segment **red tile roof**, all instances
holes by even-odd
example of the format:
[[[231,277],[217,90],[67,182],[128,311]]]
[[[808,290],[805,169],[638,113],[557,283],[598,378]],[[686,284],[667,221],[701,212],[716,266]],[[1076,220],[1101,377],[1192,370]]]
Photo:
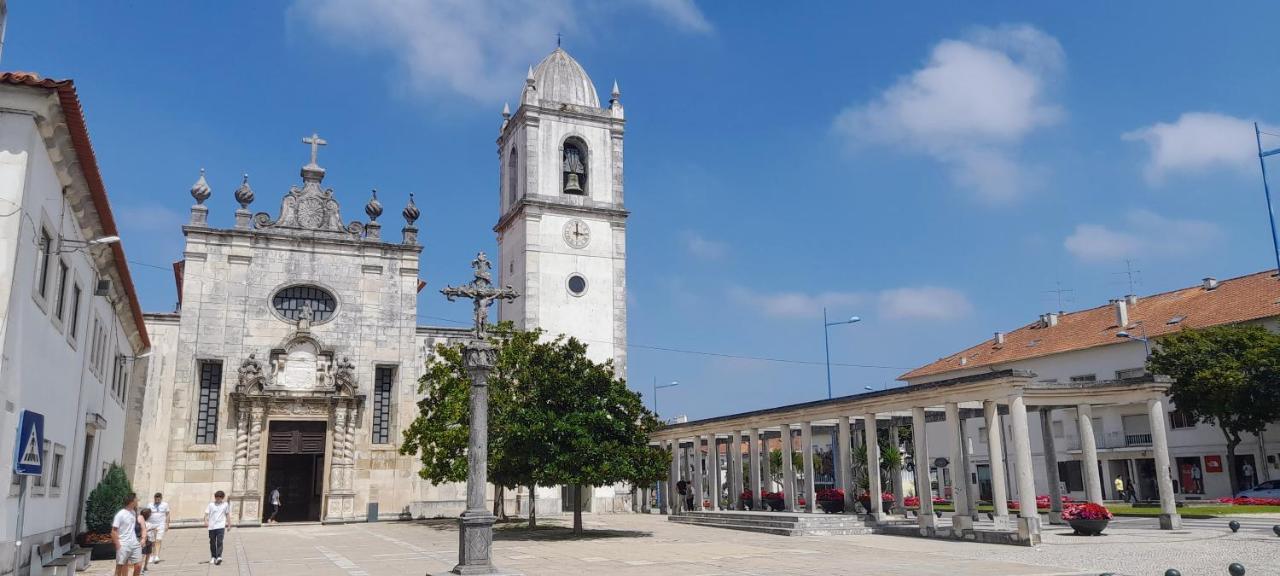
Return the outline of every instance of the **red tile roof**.
[[[0,72],[0,84],[48,89],[57,95],[80,167],[88,185],[92,202],[106,236],[119,236],[90,140],[81,105],[72,80],[41,79],[37,74],[25,72]],[[150,347],[150,341],[145,326],[141,309],[121,242],[110,245],[124,292],[127,296],[134,321],[144,349]]]
[[[1129,332],[1138,338],[1144,328],[1148,337],[1153,338],[1188,327],[1197,328],[1280,316],[1280,282],[1274,269],[1221,281],[1215,289],[1205,290],[1204,284],[1139,298],[1136,305],[1128,306]],[[993,338],[960,352],[915,369],[898,377],[901,381],[956,371],[992,366],[1072,351],[1120,343],[1115,333],[1125,330],[1117,325],[1114,304],[1109,304],[1091,309],[1059,315],[1057,325],[1049,326],[1037,321],[1007,333],[1003,344],[997,344]]]

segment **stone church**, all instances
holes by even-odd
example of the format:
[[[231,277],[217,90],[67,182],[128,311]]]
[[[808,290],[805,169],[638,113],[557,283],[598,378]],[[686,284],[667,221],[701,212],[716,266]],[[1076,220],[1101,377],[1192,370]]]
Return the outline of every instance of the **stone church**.
[[[284,194],[275,213],[250,211],[257,195],[246,178],[232,195],[238,205],[232,229],[210,227],[208,213],[218,202],[202,174],[190,191],[194,199],[181,260],[174,265],[179,311],[145,315],[154,346],[137,366],[139,382],[130,395],[125,464],[139,493],[163,492],[174,511],[174,522],[198,522],[214,491],[227,492],[238,525],[263,523],[271,490],[279,488],[284,504],[279,521],[363,521],[373,513],[383,519],[456,515],[465,508],[464,484],[433,485],[417,477],[417,458],[398,454],[401,432],[417,414],[417,381],[438,345],[458,342],[469,334],[467,329],[417,325],[419,293],[427,283],[420,278],[419,210],[410,194],[401,213],[404,225],[383,231],[383,206],[375,194],[363,208],[367,220],[345,222],[333,190],[324,187],[320,154],[325,141],[315,134],[302,140],[310,147],[310,161],[301,168],[301,183]],[[626,366],[625,208],[623,202],[623,111],[615,82],[607,107],[602,107],[594,85],[579,63],[559,47],[528,73],[515,114],[504,108],[498,144],[497,284],[513,286],[523,297],[498,309],[499,319],[585,340],[596,360],[613,359],[622,376]],[[593,512],[628,510],[631,502],[624,486],[584,490],[585,505]],[[536,501],[539,514],[570,510],[566,488],[539,488]],[[527,511],[528,493],[507,494],[509,510]]]

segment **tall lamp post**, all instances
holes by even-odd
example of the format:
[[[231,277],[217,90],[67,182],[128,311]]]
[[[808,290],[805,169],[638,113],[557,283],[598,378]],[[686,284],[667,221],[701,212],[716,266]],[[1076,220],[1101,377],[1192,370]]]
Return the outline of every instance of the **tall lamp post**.
[[[469,444],[468,453],[467,508],[459,517],[459,536],[458,563],[448,574],[469,575],[498,574],[491,561],[492,531],[496,517],[487,509],[485,499],[487,483],[488,397],[487,378],[497,360],[498,350],[487,339],[487,320],[488,308],[494,300],[512,301],[520,295],[509,286],[502,288],[492,286],[490,269],[491,263],[481,251],[472,263],[474,278],[471,283],[460,286],[448,286],[440,291],[451,301],[460,298],[474,300],[474,333],[463,349],[464,368],[471,379]]]
[[[658,416],[658,401],[657,390],[674,387],[679,385],[679,381],[673,381],[668,384],[661,385],[661,386],[656,384],[656,375],[653,379],[653,409],[655,416]]]
[[[1126,331],[1117,332],[1115,336],[1118,338],[1143,342],[1144,347],[1145,356],[1149,358],[1151,353],[1150,350],[1150,341],[1143,324],[1138,322],[1136,325],[1141,330],[1142,336],[1138,337],[1133,336]]]
[[[829,327],[836,325],[851,324],[861,321],[860,317],[856,316],[851,316],[848,320],[832,322],[828,320],[826,307],[823,310],[824,334],[824,344],[826,355],[826,367],[827,379],[828,399],[832,398],[832,391],[831,368],[829,345]]]

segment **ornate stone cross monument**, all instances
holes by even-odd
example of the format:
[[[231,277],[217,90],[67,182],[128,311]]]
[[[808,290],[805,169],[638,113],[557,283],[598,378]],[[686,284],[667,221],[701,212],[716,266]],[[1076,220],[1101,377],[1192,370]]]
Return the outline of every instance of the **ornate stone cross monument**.
[[[314,166],[317,165],[318,150],[319,146],[326,145],[328,142],[319,137],[317,133],[313,133],[310,137],[304,137],[301,141],[305,144],[309,144],[311,148],[310,166]]]
[[[459,562],[449,573],[458,575],[499,574],[491,562],[492,527],[496,518],[487,508],[485,501],[487,481],[487,419],[488,401],[487,376],[496,362],[497,349],[486,340],[488,307],[495,300],[513,300],[520,295],[509,286],[502,288],[493,287],[490,272],[491,263],[481,251],[472,263],[474,278],[471,283],[460,286],[448,286],[440,291],[451,301],[464,297],[474,301],[475,338],[465,346],[463,352],[464,365],[472,382],[470,400],[470,423],[468,457],[467,508],[459,519]]]

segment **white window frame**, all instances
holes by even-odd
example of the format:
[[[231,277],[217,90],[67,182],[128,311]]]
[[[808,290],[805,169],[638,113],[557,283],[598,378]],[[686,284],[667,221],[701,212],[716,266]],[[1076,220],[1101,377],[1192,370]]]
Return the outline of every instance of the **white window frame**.
[[[41,448],[42,468],[41,474],[32,477],[32,482],[30,488],[31,495],[36,496],[45,496],[48,483],[47,479],[51,471],[48,465],[52,448],[51,440],[45,439]]]
[[[37,226],[36,234],[36,258],[34,280],[32,288],[33,298],[41,310],[47,313],[47,303],[48,279],[50,264],[56,252],[56,238],[47,223]],[[44,242],[43,248],[40,246]]]
[[[79,316],[83,307],[84,293],[83,288],[78,279],[73,277],[72,284],[70,304],[71,304],[70,315],[67,319],[65,336],[72,349],[77,349],[78,345],[78,330],[80,325]]]
[[[55,442],[53,446],[52,459],[45,464],[51,471],[50,481],[48,483],[48,488],[50,496],[59,496],[62,492],[62,475],[66,460],[66,447]]]

